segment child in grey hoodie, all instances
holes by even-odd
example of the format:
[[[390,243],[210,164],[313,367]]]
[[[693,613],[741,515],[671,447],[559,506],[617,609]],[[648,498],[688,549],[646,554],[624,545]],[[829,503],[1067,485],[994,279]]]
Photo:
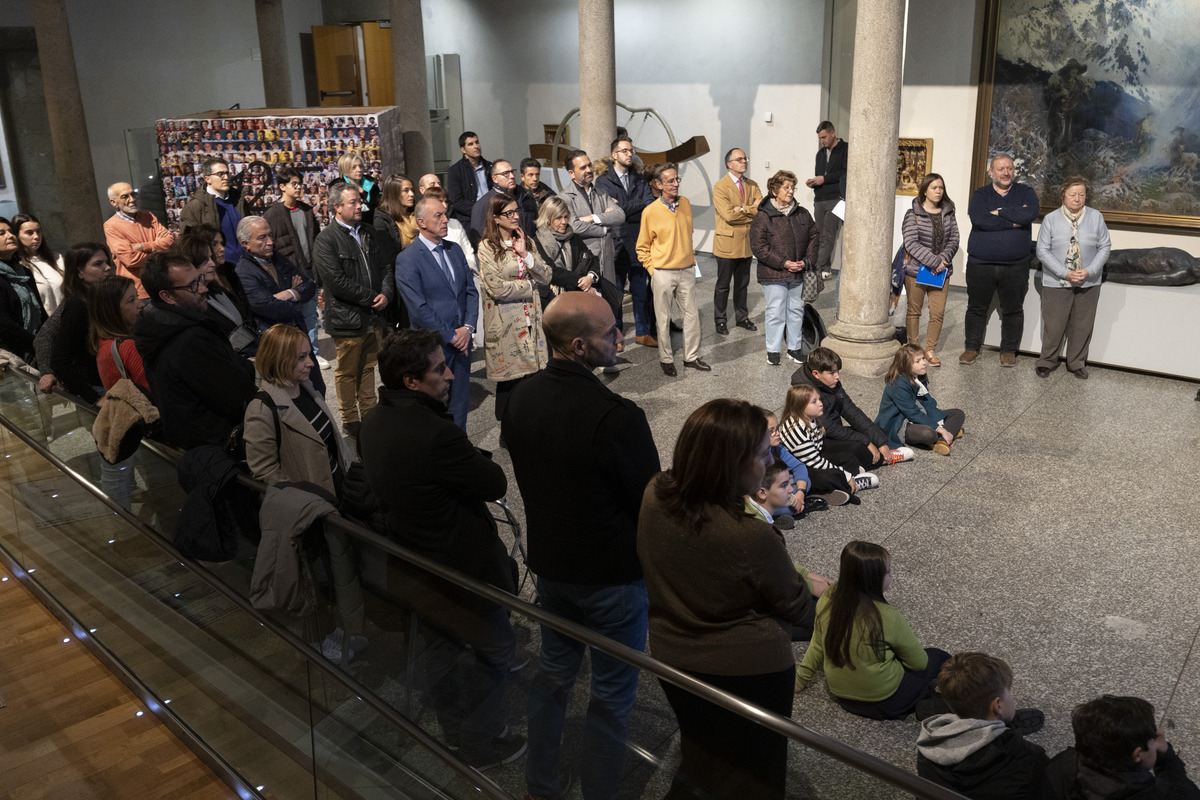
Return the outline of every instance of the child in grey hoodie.
[[[919,775],[975,800],[1019,800],[1033,797],[1048,761],[1043,748],[1024,739],[1022,734],[1039,731],[1044,721],[1042,713],[1034,709],[1017,710],[1011,691],[1013,672],[1004,660],[981,653],[966,652],[955,655],[944,664],[938,679],[938,688],[951,713],[937,715],[924,720],[917,742],[917,767]]]

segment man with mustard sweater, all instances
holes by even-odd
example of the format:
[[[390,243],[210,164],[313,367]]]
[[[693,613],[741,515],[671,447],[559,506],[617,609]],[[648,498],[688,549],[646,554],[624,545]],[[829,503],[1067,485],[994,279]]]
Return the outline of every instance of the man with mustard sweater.
[[[689,201],[679,195],[680,180],[676,163],[666,163],[655,168],[652,183],[656,184],[661,194],[659,199],[644,209],[636,248],[637,256],[651,276],[651,286],[657,319],[659,356],[663,373],[669,377],[677,376],[670,335],[670,313],[672,300],[678,303],[683,315],[685,367],[707,372],[712,368],[699,358],[700,332],[699,317],[694,295],[695,282],[692,214]]]

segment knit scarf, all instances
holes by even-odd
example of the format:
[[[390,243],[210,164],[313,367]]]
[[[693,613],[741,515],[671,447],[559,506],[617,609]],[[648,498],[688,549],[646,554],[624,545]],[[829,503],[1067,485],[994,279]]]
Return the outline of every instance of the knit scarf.
[[[564,233],[559,233],[548,227],[538,228],[537,235],[538,241],[542,246],[547,258],[552,264],[568,271],[572,270],[571,249],[566,244],[575,233],[569,228]]]
[[[1082,219],[1086,211],[1086,207],[1080,209],[1078,213],[1073,215],[1064,204],[1060,209],[1071,224],[1071,236],[1066,256],[1064,260],[1064,266],[1067,272],[1073,271],[1081,268],[1081,259],[1079,247],[1079,223]],[[1065,278],[1059,278],[1060,287],[1069,287],[1073,284]]]
[[[0,261],[0,278],[7,280],[20,300],[22,320],[22,327],[31,335],[35,335],[42,317],[38,312],[42,309],[41,298],[37,291],[34,277],[27,269],[20,265],[14,256],[13,261]]]

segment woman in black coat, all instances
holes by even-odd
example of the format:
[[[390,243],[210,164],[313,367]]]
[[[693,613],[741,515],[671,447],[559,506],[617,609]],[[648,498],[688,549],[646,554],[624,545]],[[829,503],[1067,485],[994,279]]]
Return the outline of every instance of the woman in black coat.
[[[59,310],[60,318],[59,327],[51,342],[49,371],[60,381],[66,390],[92,404],[96,404],[104,392],[97,364],[96,353],[91,350],[89,341],[90,323],[87,308],[87,297],[90,286],[114,272],[111,254],[107,245],[90,242],[82,242],[71,246],[64,258],[64,299]]]
[[[34,336],[45,320],[45,314],[34,276],[18,260],[18,242],[15,230],[9,220],[0,217],[0,348],[9,351],[27,361],[31,361],[34,350]]]
[[[541,295],[543,310],[553,298],[552,286],[564,291],[593,291],[608,302],[616,320],[621,320],[620,289],[601,276],[599,262],[583,240],[570,228],[570,213],[564,201],[556,196],[550,196],[541,204],[537,219],[537,233],[533,240],[539,259],[552,267],[551,285],[542,288]]]

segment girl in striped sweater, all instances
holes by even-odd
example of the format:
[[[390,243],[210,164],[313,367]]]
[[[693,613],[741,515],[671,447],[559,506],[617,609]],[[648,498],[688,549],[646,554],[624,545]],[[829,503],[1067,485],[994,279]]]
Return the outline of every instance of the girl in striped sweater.
[[[779,429],[783,444],[791,454],[808,468],[810,479],[810,492],[823,496],[830,505],[841,505],[848,501],[858,504],[857,491],[879,486],[879,477],[863,470],[861,465],[852,462],[847,455],[834,455],[823,452],[824,430],[818,422],[823,412],[823,405],[817,390],[812,384],[802,383],[789,387]],[[830,455],[839,460],[831,460]]]

